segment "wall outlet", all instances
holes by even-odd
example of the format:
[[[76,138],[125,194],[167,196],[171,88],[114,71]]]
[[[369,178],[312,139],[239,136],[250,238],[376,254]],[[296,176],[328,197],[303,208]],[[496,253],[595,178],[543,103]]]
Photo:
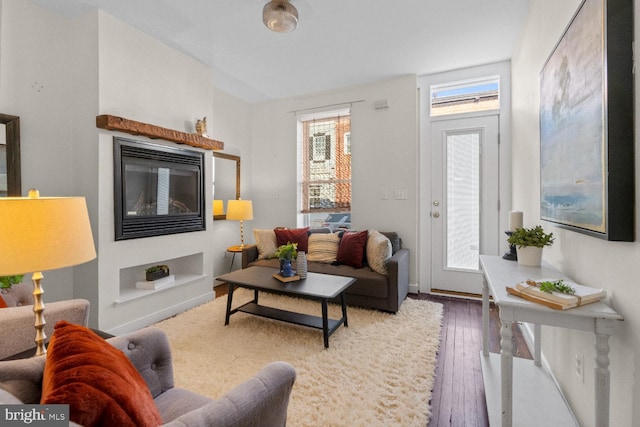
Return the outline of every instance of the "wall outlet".
[[[583,384],[584,382],[584,357],[582,354],[576,353],[575,358],[575,370],[576,374],[580,379]]]

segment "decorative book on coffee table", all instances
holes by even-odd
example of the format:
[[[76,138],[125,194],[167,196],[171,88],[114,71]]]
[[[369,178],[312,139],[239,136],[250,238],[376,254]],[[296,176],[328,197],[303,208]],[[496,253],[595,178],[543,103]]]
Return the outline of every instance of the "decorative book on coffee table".
[[[549,280],[529,281],[518,283],[513,287],[506,287],[508,293],[546,306],[555,309],[563,310],[580,306],[592,303],[599,301],[607,295],[605,289],[594,288],[563,280],[562,283],[575,291],[574,295],[555,291],[549,293],[541,290],[540,284],[546,282],[558,282],[558,279],[547,279]]]
[[[278,273],[274,273],[273,276],[273,277],[282,282],[286,282],[284,283],[291,282],[301,280],[301,276],[296,274],[292,276],[288,277],[283,276]]]

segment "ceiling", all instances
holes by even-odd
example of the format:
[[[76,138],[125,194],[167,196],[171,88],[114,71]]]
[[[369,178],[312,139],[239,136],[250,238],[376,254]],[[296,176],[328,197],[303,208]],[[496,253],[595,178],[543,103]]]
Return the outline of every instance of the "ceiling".
[[[409,74],[423,75],[510,59],[531,0],[290,0],[299,12],[299,27],[291,33],[273,33],[262,24],[262,10],[265,0],[32,0],[35,4],[72,19],[96,9],[100,9],[163,42],[209,65],[213,70],[214,86],[251,103],[301,95],[367,83]]]

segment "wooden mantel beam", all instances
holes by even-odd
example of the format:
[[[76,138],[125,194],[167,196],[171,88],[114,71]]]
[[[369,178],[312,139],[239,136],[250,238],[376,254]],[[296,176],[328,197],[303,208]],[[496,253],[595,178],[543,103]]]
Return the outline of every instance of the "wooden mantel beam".
[[[142,135],[154,139],[161,139],[204,149],[211,150],[220,150],[224,149],[224,142],[211,139],[195,134],[191,134],[136,121],[110,115],[98,115],[96,118],[96,126],[102,129],[119,131],[135,135]]]

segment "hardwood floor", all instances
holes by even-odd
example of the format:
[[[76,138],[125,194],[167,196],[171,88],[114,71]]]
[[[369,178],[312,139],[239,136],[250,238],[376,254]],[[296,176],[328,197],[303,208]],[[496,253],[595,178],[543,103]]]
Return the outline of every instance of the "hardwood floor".
[[[426,294],[410,294],[409,298],[429,300],[442,303],[444,307],[440,349],[438,353],[435,382],[431,402],[432,414],[428,427],[448,426],[481,427],[489,427],[480,360],[480,353],[482,349],[482,301]],[[492,302],[490,321],[490,352],[499,353],[500,325],[497,308]],[[514,325],[513,331],[514,357],[532,358],[518,325]]]
[[[489,427],[485,398],[485,394],[480,363],[480,353],[482,349],[482,302],[478,300],[426,294],[409,294],[409,298],[433,301],[442,303],[444,307],[440,347],[437,358],[435,382],[431,402],[432,414],[428,427],[454,426],[459,427]],[[490,352],[499,354],[500,324],[497,308],[492,302],[490,314]],[[518,325],[514,324],[513,333],[514,357],[533,359]],[[225,285],[215,287],[216,296],[226,294],[228,290]]]

